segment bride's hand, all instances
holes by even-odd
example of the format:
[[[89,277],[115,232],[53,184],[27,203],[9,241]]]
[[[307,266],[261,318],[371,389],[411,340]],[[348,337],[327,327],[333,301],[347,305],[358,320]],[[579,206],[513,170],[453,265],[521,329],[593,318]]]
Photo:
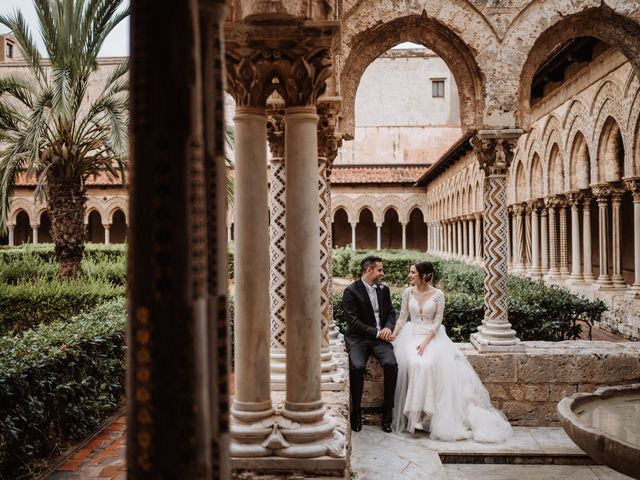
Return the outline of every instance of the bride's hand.
[[[429,342],[422,342],[421,344],[416,347],[418,355],[422,356]]]

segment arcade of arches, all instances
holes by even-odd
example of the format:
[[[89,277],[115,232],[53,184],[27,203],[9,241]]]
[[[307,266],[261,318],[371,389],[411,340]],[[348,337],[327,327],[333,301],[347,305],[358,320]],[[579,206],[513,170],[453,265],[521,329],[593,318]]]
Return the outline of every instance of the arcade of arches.
[[[640,83],[640,3],[536,0],[497,3],[489,0],[417,1],[339,0],[231,0],[228,10],[222,0],[193,0],[159,8],[152,0],[132,0],[132,147],[129,322],[128,473],[132,478],[228,478],[230,466],[242,472],[298,472],[343,478],[348,475],[349,437],[344,353],[331,323],[331,246],[344,241],[360,246],[410,245],[485,265],[485,317],[472,339],[477,363],[494,359],[512,363],[526,354],[530,366],[540,358],[539,350],[520,342],[507,319],[507,270],[580,285],[612,295],[611,305],[634,304],[640,269]],[[419,177],[417,186],[388,186],[358,200],[332,183],[339,148],[357,136],[355,93],[367,66],[392,47],[406,41],[423,44],[446,62],[457,84],[461,137]],[[234,297],[235,391],[231,402],[228,391],[226,206],[225,200],[223,79],[235,100]],[[620,357],[610,351],[591,366],[612,382],[623,381],[633,368],[599,370]],[[520,382],[553,382],[555,364],[549,360]],[[100,220],[89,208],[87,221],[100,239],[99,223],[112,224],[112,210],[100,210]],[[569,351],[573,368],[562,371],[562,378],[581,373],[582,347]],[[36,218],[25,208],[15,215],[23,236]],[[168,39],[182,48],[158,49]],[[552,415],[536,410],[541,425]],[[176,449],[176,431],[186,442]]]

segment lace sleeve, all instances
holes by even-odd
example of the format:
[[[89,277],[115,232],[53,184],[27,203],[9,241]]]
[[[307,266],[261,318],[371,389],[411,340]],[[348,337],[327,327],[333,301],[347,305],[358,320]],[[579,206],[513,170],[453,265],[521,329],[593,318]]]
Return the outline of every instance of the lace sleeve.
[[[435,312],[433,330],[436,334],[439,327],[442,323],[444,313],[445,303],[445,298],[443,293],[440,289],[435,294],[434,302],[436,306],[436,310]]]
[[[403,293],[402,298],[402,302],[399,316],[393,333],[398,333],[407,321],[409,314],[409,310],[408,306],[409,296],[411,291],[411,287],[407,287]]]

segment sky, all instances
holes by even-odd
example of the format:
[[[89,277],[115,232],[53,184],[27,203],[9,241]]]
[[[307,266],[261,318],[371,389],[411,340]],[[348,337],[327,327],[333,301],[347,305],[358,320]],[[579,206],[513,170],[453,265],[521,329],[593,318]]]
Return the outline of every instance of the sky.
[[[129,19],[127,18],[120,23],[105,40],[100,56],[129,56]],[[32,35],[36,40],[41,51],[44,55],[44,48],[39,35],[37,16],[34,9],[32,0],[0,0],[0,14],[10,13],[16,9],[20,10],[25,17],[31,31]],[[0,34],[7,33],[8,29],[4,25],[0,25]]]

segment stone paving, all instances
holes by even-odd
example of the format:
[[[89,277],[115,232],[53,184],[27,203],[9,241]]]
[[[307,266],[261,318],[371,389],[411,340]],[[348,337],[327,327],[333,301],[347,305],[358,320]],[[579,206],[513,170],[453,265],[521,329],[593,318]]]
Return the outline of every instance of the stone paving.
[[[630,480],[625,476],[601,465],[550,465],[442,463],[440,455],[460,455],[464,458],[483,455],[524,457],[529,456],[554,456],[585,463],[586,458],[583,452],[569,439],[561,428],[549,427],[514,427],[514,438],[503,444],[484,444],[471,441],[441,442],[430,440],[426,434],[385,434],[376,426],[365,425],[362,431],[352,435],[352,471],[357,480],[386,480],[390,479],[419,480],[510,480],[517,478],[533,480]],[[81,447],[43,480],[86,480],[101,479],[126,480],[125,447],[125,416],[116,420],[85,445]]]
[[[430,440],[426,434],[385,434],[376,426],[367,426],[360,432],[352,434],[352,470],[358,480],[383,480],[392,479],[415,480],[511,480],[521,477],[530,480],[630,480],[630,478],[601,465],[568,465],[448,463],[443,465],[439,455],[460,456],[462,462],[474,456],[512,457],[513,462],[524,462],[528,458],[561,458],[565,461],[580,463],[590,463],[585,454],[569,439],[561,428],[551,427],[515,427],[513,438],[503,444],[484,444],[471,441],[441,442]]]

